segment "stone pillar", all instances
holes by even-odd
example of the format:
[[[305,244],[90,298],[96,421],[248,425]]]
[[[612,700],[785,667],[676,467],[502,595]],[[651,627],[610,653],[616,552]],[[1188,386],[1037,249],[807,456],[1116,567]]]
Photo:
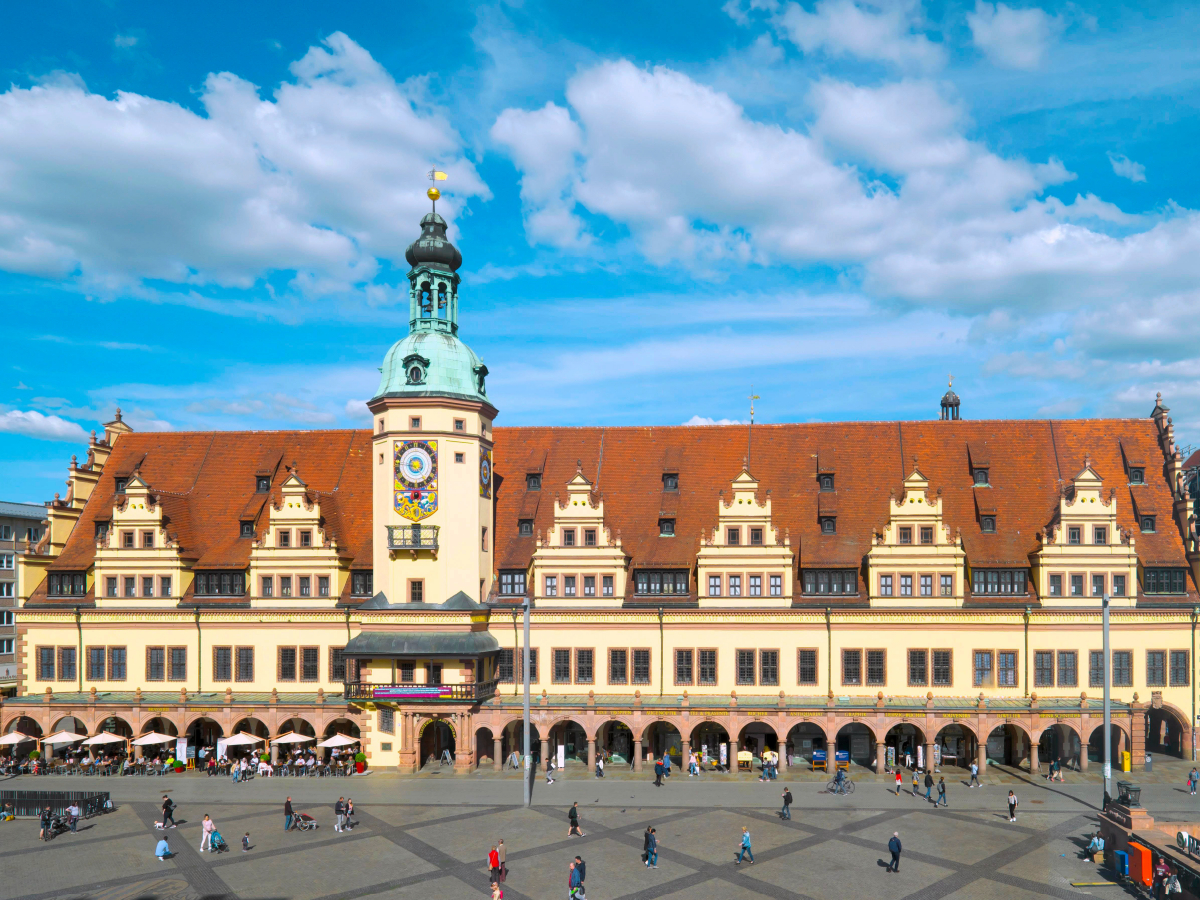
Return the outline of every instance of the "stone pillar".
[[[934,772],[934,744],[931,742],[924,743],[925,770],[930,772]]]
[[[588,737],[588,755],[587,753],[589,771],[594,774],[596,768],[597,754],[596,741],[594,737]]]
[[[978,773],[981,778],[986,774],[987,765],[986,752],[986,740],[977,742],[977,759]]]
[[[1039,774],[1039,744],[1030,739],[1029,762],[1029,769],[1031,776],[1035,776]]]
[[[827,774],[836,774],[836,742],[826,741],[826,770]]]
[[[738,745],[736,741],[731,741],[728,745],[728,754],[730,767],[730,771],[735,773],[739,772],[739,765],[737,757]]]
[[[493,744],[494,744],[493,761],[493,770],[498,772],[502,770],[503,761],[502,756],[503,751],[502,736],[500,737],[494,737]]]
[[[876,741],[876,774],[883,774],[886,767],[886,744],[882,741]]]
[[[547,770],[550,758],[550,747],[548,737],[546,738],[542,738],[540,744],[540,763],[543,773]]]
[[[681,739],[681,749],[682,763],[681,767],[685,773],[689,771],[690,755],[691,751],[689,739]]]
[[[272,766],[278,765],[279,760],[279,744],[272,743],[270,747],[270,757]]]
[[[1084,774],[1088,769],[1088,744],[1081,742],[1080,746],[1079,761],[1079,771]]]
[[[787,746],[786,741],[782,743],[782,748],[779,752],[779,765],[780,769],[783,773],[787,773],[789,771],[790,767],[788,760]]]
[[[643,771],[643,763],[642,742],[640,738],[635,738],[633,742],[634,770],[637,774]]]

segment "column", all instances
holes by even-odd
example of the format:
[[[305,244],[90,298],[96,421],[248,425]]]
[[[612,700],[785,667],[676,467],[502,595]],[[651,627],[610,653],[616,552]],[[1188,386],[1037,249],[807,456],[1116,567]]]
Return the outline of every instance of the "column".
[[[789,771],[790,767],[788,760],[787,745],[786,740],[779,742],[779,767],[781,772],[786,773]]]
[[[924,744],[924,758],[926,771],[933,772],[934,770],[934,755],[933,753],[934,745],[931,741]]]
[[[876,741],[876,774],[883,774],[886,766],[886,744],[882,741]]]
[[[642,772],[643,765],[642,742],[640,738],[635,738],[633,742],[634,767],[634,771],[638,773]]]
[[[596,747],[596,742],[594,737],[588,737],[588,762],[589,770],[594,774],[596,767],[597,756]]]
[[[543,773],[547,770],[550,758],[550,750],[548,737],[546,738],[542,738],[540,744],[540,763]]]
[[[736,773],[740,772],[737,755],[739,747],[736,741],[730,741],[728,747],[729,766],[731,772]]]
[[[681,767],[685,773],[690,771],[689,768],[691,748],[690,747],[690,741],[686,738],[681,740],[681,749],[682,763]]]
[[[1029,769],[1031,776],[1036,776],[1039,772],[1039,745],[1030,739],[1029,764]]]
[[[503,761],[502,756],[502,736],[496,736],[493,741],[494,746],[493,755],[493,770],[498,772],[502,770]]]
[[[826,740],[826,773],[832,775],[836,773],[836,741],[830,741]]]
[[[986,751],[986,741],[977,741],[977,763],[979,774],[981,778],[985,775],[987,766]]]
[[[270,754],[271,764],[273,767],[279,763],[279,744],[272,743],[270,747]]]

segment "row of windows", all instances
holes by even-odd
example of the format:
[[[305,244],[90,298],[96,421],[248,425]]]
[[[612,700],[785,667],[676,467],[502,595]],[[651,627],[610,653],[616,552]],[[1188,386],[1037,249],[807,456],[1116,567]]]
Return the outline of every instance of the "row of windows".
[[[28,527],[23,529],[18,526],[15,532],[18,536],[23,535],[26,540],[35,543],[40,541],[42,532],[40,527]],[[0,540],[7,541],[14,539],[14,530],[12,525],[0,525]]]
[[[276,548],[289,548],[295,546],[306,548],[312,546],[312,530],[296,530],[294,538],[292,530],[288,529],[276,529]]]
[[[879,595],[885,597],[897,596],[906,597],[918,596],[925,597],[935,596],[935,576],[931,574],[905,574],[897,575],[888,574],[878,576]],[[939,596],[949,597],[954,595],[954,576],[950,574],[937,575],[936,589]]]
[[[155,593],[156,581],[155,576],[105,576],[105,596],[110,598],[123,597],[131,598],[138,597],[172,597],[172,576],[159,576],[157,580],[158,594]]]
[[[1190,652],[1186,650],[1147,650],[1145,657],[1145,683],[1152,687],[1187,687],[1190,683]],[[1077,685],[1077,651],[1036,651],[1034,655],[1034,686],[1073,687]],[[1112,685],[1119,687],[1130,687],[1133,682],[1133,651],[1112,650]],[[1089,651],[1089,674],[1088,683],[1090,687],[1103,687],[1103,651]]]
[[[712,574],[708,576],[708,597],[723,597],[723,587],[727,590],[728,597],[741,597],[745,587],[745,596],[759,597],[764,595],[764,576],[756,574],[749,575],[733,574],[726,575]],[[775,597],[782,596],[782,575],[773,574],[766,577],[767,595]]]
[[[260,597],[267,598],[275,596],[277,585],[278,596],[283,597],[299,596],[304,597],[314,596],[314,580],[315,584],[316,596],[325,597],[330,596],[330,576],[318,576],[314,578],[308,575],[292,576],[271,576],[263,575],[260,580]],[[295,594],[293,594],[293,584],[295,584]]]
[[[255,647],[216,646],[212,648],[211,680],[215,682],[253,682],[255,668]],[[320,647],[277,647],[276,680],[280,682],[316,682],[320,680],[319,664]],[[184,646],[152,646],[145,649],[145,681],[183,681],[188,679],[188,648]],[[86,677],[91,681],[127,681],[127,648],[123,646],[90,646],[85,648]],[[38,681],[46,682],[69,682],[77,679],[76,648],[38,646],[35,650]],[[328,667],[330,682],[344,682],[347,670],[343,648],[329,648]]]
[[[1069,596],[1078,597],[1085,596],[1085,584],[1090,583],[1090,596],[1101,597],[1105,594],[1107,585],[1111,585],[1111,596],[1123,598],[1126,594],[1126,576],[1122,574],[1114,574],[1110,577],[1104,573],[1094,573],[1090,575],[1090,580],[1086,574],[1072,574],[1065,576],[1060,573],[1051,573],[1048,578],[1049,597],[1064,596],[1064,577],[1069,590]]]
[[[690,573],[686,570],[670,570],[666,571],[640,570],[635,573],[635,592],[640,595],[685,595],[689,593],[690,583]]]
[[[544,579],[544,597],[558,597],[560,583],[562,588],[562,596],[567,597],[583,596],[592,597],[597,596],[597,576],[591,575],[580,576],[572,575],[546,575]],[[604,574],[600,579],[601,596],[612,597],[614,593],[614,576]],[[501,578],[501,594],[514,592],[505,588],[504,576]],[[522,590],[517,593],[523,593],[524,582],[522,577],[521,582]],[[512,588],[516,586],[510,581],[508,586]]]
[[[858,594],[857,571],[849,568],[839,570],[804,570],[802,578],[803,593],[808,594],[854,595]]]
[[[82,597],[86,592],[86,575],[82,573],[50,573],[47,577],[47,589],[49,596]]]
[[[573,547],[577,546],[578,531],[574,528],[564,528],[560,530],[561,542],[561,546],[566,547]],[[582,531],[582,546],[589,547],[593,547],[597,546],[597,528],[584,528]]]

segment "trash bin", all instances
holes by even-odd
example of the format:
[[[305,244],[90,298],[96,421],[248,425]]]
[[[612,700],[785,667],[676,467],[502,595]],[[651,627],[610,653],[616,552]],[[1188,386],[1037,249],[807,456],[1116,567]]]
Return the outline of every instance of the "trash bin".
[[[1147,772],[1152,772],[1152,754],[1148,752],[1145,754],[1144,771]]]
[[[1120,755],[1120,770],[1127,773],[1132,771],[1131,760],[1131,751],[1122,751]]]
[[[1115,851],[1116,874],[1123,877],[1128,877],[1129,871],[1129,859],[1127,851]]]

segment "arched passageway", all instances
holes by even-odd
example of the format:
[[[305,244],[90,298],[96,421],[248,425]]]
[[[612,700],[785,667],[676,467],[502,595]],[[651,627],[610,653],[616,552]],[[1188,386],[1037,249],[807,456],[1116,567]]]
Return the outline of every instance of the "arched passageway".
[[[729,735],[725,728],[716,722],[702,722],[692,730],[690,741],[691,750],[698,754],[702,769],[715,765],[728,768],[728,753]]]
[[[481,727],[476,730],[475,737],[475,753],[476,767],[491,766],[493,762],[494,748],[494,738],[491,729],[486,727]]]
[[[549,750],[557,766],[560,755],[558,747],[563,747],[561,755],[564,764],[571,762],[587,764],[588,741],[585,729],[575,721],[567,720],[554,724],[549,731]]]
[[[1149,751],[1181,759],[1190,758],[1190,737],[1187,733],[1187,724],[1168,709],[1150,707],[1146,712],[1146,735],[1145,748]]]
[[[188,727],[186,733],[190,750],[193,747],[215,748],[218,739],[225,737],[222,727],[216,720],[206,717],[202,717],[193,721]]]
[[[810,722],[803,722],[792,727],[788,733],[786,742],[789,765],[808,765],[820,768],[825,764],[827,748],[827,740],[824,730],[817,724]]]
[[[1038,740],[1038,757],[1039,767],[1048,766],[1056,761],[1065,769],[1078,769],[1081,745],[1077,734],[1072,728],[1062,723],[1056,723],[1044,729]]]
[[[656,760],[660,759],[665,755],[669,757],[673,765],[682,767],[682,739],[677,727],[666,722],[654,722],[646,730],[642,748]]]
[[[989,762],[1015,767],[1029,756],[1029,739],[1027,733],[1021,727],[1010,722],[994,728],[988,736],[986,746],[986,755]]]
[[[908,723],[902,723],[894,726],[886,733],[884,740],[886,748],[885,766],[889,768],[901,767],[912,769],[923,763],[925,736],[923,731],[916,726]]]
[[[873,745],[873,734],[867,726],[857,721],[843,726],[837,734],[835,749],[838,755],[836,761],[847,761],[860,766],[872,766],[874,762]]]
[[[456,742],[454,730],[447,721],[439,719],[427,722],[420,732],[420,758],[422,765],[435,764],[448,764],[453,765],[456,748]]]
[[[1110,732],[1111,762],[1114,771],[1119,771],[1121,764],[1121,751],[1129,749],[1127,737],[1123,730],[1117,724],[1112,724]],[[1104,750],[1104,729],[1102,725],[1093,729],[1088,742],[1088,759],[1093,762],[1102,762]]]
[[[601,725],[597,733],[597,742],[598,752],[602,750],[606,755],[606,763],[614,765],[632,765],[634,741],[632,732],[623,722],[612,720]]]
[[[976,759],[977,739],[973,731],[965,725],[955,723],[943,727],[936,737],[935,748],[937,755],[937,764],[942,767],[953,766],[967,768]]]

